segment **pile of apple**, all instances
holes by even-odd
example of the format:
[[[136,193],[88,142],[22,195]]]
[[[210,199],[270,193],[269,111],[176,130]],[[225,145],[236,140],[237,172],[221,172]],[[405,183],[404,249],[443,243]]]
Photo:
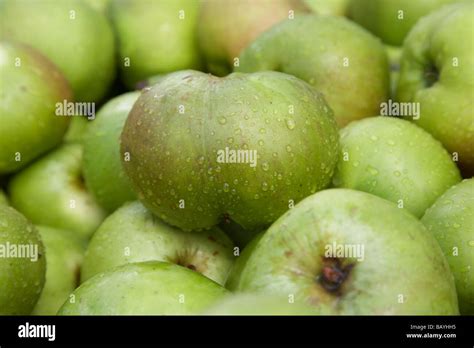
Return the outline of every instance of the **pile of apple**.
[[[474,152],[474,1],[460,0],[2,0],[0,4],[0,187],[0,314],[49,314],[76,315],[107,314],[334,314],[441,315],[474,314]]]

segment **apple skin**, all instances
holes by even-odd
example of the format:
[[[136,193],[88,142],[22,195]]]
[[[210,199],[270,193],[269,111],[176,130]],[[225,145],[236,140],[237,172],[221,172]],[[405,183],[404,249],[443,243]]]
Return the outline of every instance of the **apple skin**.
[[[110,2],[112,1],[110,0],[84,0],[87,4],[96,10],[104,14],[107,14],[107,10]]]
[[[445,5],[460,0],[363,0],[352,0],[349,5],[349,16],[356,22],[364,27],[383,40],[386,44],[397,46],[401,46],[407,34],[420,18]],[[399,11],[403,11],[403,19],[399,19]]]
[[[192,71],[183,71],[170,74],[153,87],[144,89],[129,115],[122,133],[121,152],[130,156],[130,161],[122,159],[123,166],[141,202],[163,221],[187,231],[212,228],[224,219],[231,219],[247,230],[261,231],[287,210],[290,204],[326,187],[329,183],[337,160],[338,146],[337,126],[330,110],[321,96],[308,84],[292,76],[276,72],[264,72],[252,74],[235,73],[223,78]],[[259,158],[254,167],[249,163],[219,163],[218,152],[226,149],[255,151]]]
[[[397,92],[397,99],[402,102],[415,102],[420,103],[421,117],[414,122],[439,140],[449,152],[458,154],[460,167],[467,178],[474,174],[474,97],[473,72],[474,56],[470,43],[474,41],[474,31],[470,29],[474,20],[474,2],[470,1],[448,6],[421,19],[406,38],[402,54],[400,75]],[[455,66],[454,58],[458,58],[458,66]]]
[[[82,241],[69,231],[55,229],[44,226],[36,226],[44,245],[46,256],[46,281],[40,297],[32,313],[34,315],[55,315],[60,307],[79,284],[80,267],[82,262],[84,251]]]
[[[71,119],[69,127],[63,139],[65,143],[77,143],[82,144],[84,136],[87,132],[89,121],[86,117],[79,117],[75,116]]]
[[[7,196],[3,190],[1,188],[0,191],[0,205],[5,205],[5,206],[9,205],[9,201]]]
[[[162,0],[158,1],[140,0],[117,0],[110,3],[109,12],[112,23],[118,39],[119,63],[122,73],[122,79],[129,88],[135,88],[137,83],[153,75],[185,69],[200,69],[202,65],[198,44],[196,30],[199,6],[199,2],[194,0]],[[129,58],[129,66],[125,65],[125,58]],[[184,13],[184,19],[180,18],[180,13]]]
[[[293,75],[306,81],[322,93],[334,113],[337,123],[342,127],[351,121],[370,116],[374,116],[380,113],[380,103],[388,99],[389,93],[389,71],[387,55],[381,42],[356,24],[342,17],[309,15],[301,15],[294,19],[280,23],[261,35],[241,53],[239,65],[235,70],[242,72],[251,72],[269,70],[275,70]]]
[[[198,26],[199,45],[205,59],[207,68],[210,72],[218,76],[224,76],[230,73],[234,64],[234,59],[238,57],[241,51],[259,35],[281,21],[288,19],[291,11],[297,16],[302,13],[310,10],[301,0],[231,0],[221,1],[203,0],[201,4]]]
[[[140,92],[130,92],[114,98],[107,102],[98,112],[95,119],[91,121],[85,134],[83,139],[84,147],[84,163],[83,172],[86,186],[95,197],[98,203],[109,212],[114,211],[125,202],[135,200],[136,196],[132,189],[129,181],[123,170],[120,157],[120,136],[127,117],[133,105],[140,95]]]
[[[400,63],[402,52],[402,48],[398,46],[385,45],[385,47],[389,61],[390,67],[390,92],[391,98],[393,101],[396,97],[396,93],[397,87],[400,71]]]
[[[225,284],[225,287],[230,290],[233,291],[237,289],[240,281],[240,276],[250,256],[258,243],[263,236],[265,232],[262,232],[254,236],[254,237],[245,247],[237,258],[233,265],[233,266]]]
[[[68,117],[59,117],[55,115],[55,103],[71,99],[72,93],[67,82],[56,66],[34,49],[22,44],[3,41],[0,44],[0,77],[0,174],[12,173],[23,167],[39,156],[43,154],[60,143],[66,131],[69,121]],[[20,161],[16,161],[17,152],[21,155]],[[15,66],[19,62],[21,66]]]
[[[404,209],[399,209],[393,203],[367,193],[348,189],[329,189],[308,197],[286,213],[269,228],[252,252],[242,272],[238,290],[242,291],[289,296],[293,294],[295,302],[306,301],[313,306],[318,314],[369,315],[458,315],[458,305],[453,277],[448,264],[435,238],[426,229],[421,222]],[[333,243],[364,246],[363,261],[357,261],[355,257],[333,257],[325,254],[327,246]]]
[[[466,315],[474,315],[474,178],[465,180],[446,191],[426,212],[421,221],[424,223],[427,228],[436,238],[448,261],[455,279],[459,303],[460,313]],[[453,248],[457,248],[455,253]]]
[[[96,274],[124,264],[148,261],[164,261],[178,264],[198,272],[218,283],[224,285],[234,261],[233,250],[233,244],[225,234],[217,228],[199,233],[193,233],[185,232],[165,224],[155,217],[138,201],[126,204],[107,218],[94,234],[87,249],[81,276],[82,283]]]
[[[330,15],[343,16],[347,15],[349,3],[350,0],[304,0],[305,4],[315,13],[319,15]]]
[[[12,206],[16,208],[35,224],[48,226],[71,231],[81,238],[86,242],[105,217],[107,215],[85,188],[81,174],[83,152],[80,144],[67,144],[58,148],[15,175],[9,183],[9,191]]]
[[[30,45],[37,49],[58,66],[72,87],[76,101],[98,101],[104,96],[114,77],[115,73],[114,41],[113,32],[105,16],[81,0],[53,0],[31,1],[4,0],[0,4],[0,21],[2,25],[0,29],[0,38],[22,42]]]
[[[98,274],[81,285],[73,292],[74,304],[67,300],[58,313],[58,315],[173,315],[198,314],[227,293],[226,289],[198,273],[177,265],[164,262],[150,261],[151,262],[134,263],[119,267],[107,272]],[[184,303],[180,303],[180,299],[184,299]]]
[[[239,293],[237,294],[230,295],[217,302],[204,312],[205,315],[275,315],[279,316],[284,315],[315,315],[315,310],[305,303],[289,303],[288,298],[277,296],[271,296],[256,294]]]
[[[438,141],[422,129],[410,122],[393,117],[384,117],[380,116],[366,119],[351,123],[340,131],[341,148],[339,161],[333,179],[333,186],[338,187],[355,189],[373,194],[398,204],[420,218],[439,196],[453,185],[461,181],[461,177],[458,169],[447,152]]]
[[[25,217],[14,209],[4,205],[0,205],[0,245],[6,246],[9,242],[9,245],[36,245],[38,248],[38,260],[32,260],[29,258],[0,257],[0,315],[27,315],[31,313],[39,297],[44,285],[45,279],[46,266],[44,248],[37,230]]]

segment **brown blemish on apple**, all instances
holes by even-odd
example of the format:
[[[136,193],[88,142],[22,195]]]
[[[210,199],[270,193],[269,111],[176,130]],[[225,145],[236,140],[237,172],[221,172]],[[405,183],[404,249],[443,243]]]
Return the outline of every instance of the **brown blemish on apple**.
[[[186,267],[194,271],[196,271],[196,266],[195,266],[192,264],[188,264]]]
[[[72,185],[81,191],[86,191],[86,188],[85,181],[82,175],[79,175],[77,178],[72,181]]]
[[[203,274],[208,270],[209,255],[205,255],[201,253],[197,248],[192,250],[186,250],[183,252],[178,253],[175,257],[169,260],[171,262],[187,268],[197,272]]]
[[[288,250],[289,251],[285,251],[284,255],[287,257],[292,257],[293,256],[293,252]]]
[[[317,280],[322,287],[327,291],[338,296],[341,296],[341,290],[344,283],[348,277],[354,265],[355,264],[351,264],[343,265],[343,262],[338,258],[323,258],[323,266],[319,275],[318,274]]]
[[[229,214],[225,213],[223,216],[222,222],[225,224],[227,224],[227,225],[231,223],[231,220]]]

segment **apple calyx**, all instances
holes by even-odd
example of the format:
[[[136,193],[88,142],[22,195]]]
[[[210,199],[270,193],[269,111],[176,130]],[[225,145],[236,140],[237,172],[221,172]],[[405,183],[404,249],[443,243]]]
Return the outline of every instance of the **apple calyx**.
[[[428,88],[434,85],[439,79],[439,72],[436,66],[432,64],[430,64],[425,68],[424,73],[424,80],[426,88]]]
[[[320,274],[317,279],[323,288],[329,292],[334,293],[338,293],[342,285],[349,275],[354,265],[351,263],[344,266],[339,258],[324,258],[323,262],[323,266]]]
[[[186,248],[185,250],[177,252],[175,257],[170,259],[169,262],[174,263],[181,266],[197,272],[203,274],[205,273],[208,268],[209,257],[204,254],[197,248]],[[218,253],[217,251],[214,253]]]

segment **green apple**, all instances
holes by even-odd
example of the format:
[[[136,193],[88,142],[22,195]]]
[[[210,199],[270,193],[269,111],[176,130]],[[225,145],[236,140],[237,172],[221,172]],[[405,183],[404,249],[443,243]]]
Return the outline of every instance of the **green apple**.
[[[137,83],[155,74],[170,72],[183,69],[199,69],[202,65],[199,51],[196,31],[198,16],[199,2],[194,0],[162,0],[158,1],[140,0],[113,0],[110,5],[110,16],[118,39],[119,63],[124,81],[130,88],[134,88]]]
[[[348,13],[349,0],[304,0],[307,6],[315,13],[321,15],[331,15],[344,16]]]
[[[474,31],[472,25],[474,18],[474,2],[470,1],[448,6],[420,20],[405,40],[401,63],[401,69],[397,92],[397,99],[402,102],[412,102],[419,103],[421,111],[421,117],[414,121],[443,143],[445,148],[457,158],[460,166],[468,177],[474,174],[474,73],[472,67],[474,63],[474,57],[472,43],[474,39]]]
[[[238,290],[261,293],[265,295],[284,295],[296,302],[305,301],[314,307],[318,314],[369,315],[458,315],[458,305],[454,280],[448,264],[436,240],[420,221],[404,209],[400,209],[393,203],[367,193],[348,189],[330,189],[312,195],[287,212],[268,229],[251,254],[241,274]]]
[[[46,264],[44,254],[44,248],[37,230],[34,227],[25,217],[12,208],[4,205],[0,205],[0,315],[25,315],[30,314],[38,299],[42,290],[45,280]]]
[[[350,188],[374,194],[397,204],[399,208],[405,208],[417,217],[421,217],[440,195],[444,193],[447,189],[461,180],[459,171],[448,153],[437,140],[428,133],[410,122],[393,117],[374,117],[351,123],[340,131],[341,152],[336,171],[333,178],[334,187]]]
[[[87,132],[89,121],[87,117],[72,117],[69,127],[64,137],[64,142],[69,143],[82,143],[84,137]]]
[[[203,0],[201,4],[198,28],[199,45],[206,61],[207,69],[212,73],[219,76],[224,76],[231,72],[236,59],[242,50],[260,34],[279,22],[291,18],[309,10],[302,0],[229,0],[225,1]]]
[[[1,41],[0,46],[0,125],[0,174],[10,173],[19,169],[60,143],[67,128],[69,119],[65,117],[59,117],[55,115],[55,104],[71,97],[71,92],[65,79],[61,74],[56,66],[34,49],[25,45]]]
[[[91,7],[100,12],[106,14],[107,12],[108,7],[111,0],[84,0],[85,2],[91,6]]]
[[[0,205],[9,205],[9,201],[7,196],[3,190],[1,188],[0,191]]]
[[[37,226],[40,235],[44,245],[46,256],[46,281],[40,297],[34,309],[32,314],[37,315],[55,315],[60,307],[79,284],[79,279],[80,269],[84,253],[82,241],[69,231],[55,229],[45,226]]]
[[[134,263],[119,267],[106,273],[101,273],[90,279],[77,288],[59,311],[58,315],[163,315],[198,314],[228,292],[216,283],[201,275],[184,267],[164,262],[150,261],[139,263]]]
[[[474,315],[474,178],[467,179],[446,191],[426,212],[421,221],[436,238],[448,261],[455,279],[461,314]]]
[[[323,99],[310,85],[292,76],[276,72],[264,72],[252,74],[235,73],[223,78],[193,71],[183,71],[168,75],[152,87],[144,89],[129,115],[123,130],[121,140],[122,161],[125,171],[143,204],[164,221],[185,230],[207,229],[218,224],[222,220],[231,219],[245,229],[259,232],[274,221],[294,203],[329,185],[336,163],[338,151],[338,133],[332,112]]]
[[[400,63],[402,51],[402,47],[397,46],[384,45],[389,59],[390,68],[390,72],[391,98],[395,99],[398,81],[400,70]]]
[[[274,70],[290,74],[302,79],[309,83],[322,93],[329,105],[333,109],[336,120],[341,127],[351,121],[379,114],[379,105],[389,97],[389,71],[386,53],[381,42],[356,24],[342,17],[307,15],[303,15],[276,25],[261,35],[242,52],[236,71],[247,72]]]
[[[224,233],[217,228],[199,233],[193,233],[185,232],[165,224],[155,217],[138,201],[126,204],[107,218],[94,234],[87,249],[81,276],[82,281],[86,280],[98,273],[106,271],[120,265],[145,261],[164,261],[177,264],[196,271],[222,285],[226,281],[234,260],[232,243]]]
[[[81,174],[83,150],[80,144],[65,144],[34,163],[13,177],[9,185],[9,189],[12,206],[21,212],[35,224],[49,226],[74,232],[84,240],[88,239],[105,217],[105,213],[92,196],[85,188]]]
[[[293,303],[289,302],[289,299],[281,296],[270,296],[259,294],[251,294],[241,293],[228,296],[214,304],[203,313],[206,315],[316,315],[314,309],[305,303]]]
[[[240,280],[240,276],[249,258],[259,241],[265,232],[261,232],[254,237],[245,247],[242,252],[238,255],[236,260],[234,263],[230,273],[225,284],[226,288],[232,291],[238,288],[238,285]]]
[[[130,183],[123,170],[120,157],[120,135],[127,117],[133,105],[140,95],[140,92],[130,92],[114,98],[109,101],[99,110],[95,120],[91,121],[84,137],[84,166],[83,170],[85,182],[87,187],[92,193],[100,205],[110,212],[115,210],[125,202],[136,199]]]
[[[76,101],[98,101],[104,96],[114,77],[115,72],[113,31],[105,16],[81,0],[52,0],[30,1],[2,0],[0,4],[0,38],[9,39],[26,43],[36,48],[58,66],[69,82],[73,90]]]
[[[419,19],[424,16],[448,3],[452,3],[460,0],[362,0],[351,0],[349,7],[349,16],[355,21],[369,30],[388,44],[396,46],[402,45],[406,36]]]

